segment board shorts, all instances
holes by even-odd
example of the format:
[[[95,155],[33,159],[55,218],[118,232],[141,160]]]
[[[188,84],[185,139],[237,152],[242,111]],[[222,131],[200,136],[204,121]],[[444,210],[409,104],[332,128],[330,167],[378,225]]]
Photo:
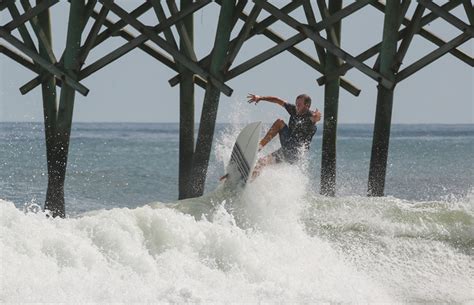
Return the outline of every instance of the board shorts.
[[[298,151],[297,147],[294,142],[291,138],[291,133],[289,128],[286,124],[279,132],[279,137],[281,145],[281,148],[270,154],[274,159],[276,163],[287,162],[291,164],[295,163],[300,159],[300,155]]]

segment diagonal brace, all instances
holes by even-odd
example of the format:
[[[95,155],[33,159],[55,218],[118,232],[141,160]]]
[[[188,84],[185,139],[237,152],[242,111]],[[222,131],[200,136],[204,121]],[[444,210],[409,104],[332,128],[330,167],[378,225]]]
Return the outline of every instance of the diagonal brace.
[[[162,54],[148,45],[144,44],[148,39],[145,35],[142,35],[135,37],[126,30],[121,30],[118,34],[129,42],[115,50],[83,69],[80,73],[80,79],[84,78],[107,65],[137,47],[175,71],[177,71],[176,64],[167,56]],[[206,1],[196,2],[187,8],[165,20],[152,29],[157,33],[159,33],[165,29],[168,28],[177,22],[210,2],[211,1],[205,0]],[[110,29],[115,29],[117,24],[105,19],[105,25]],[[197,84],[205,88],[205,83],[202,79],[198,78]],[[99,18],[94,13],[93,18]]]
[[[283,13],[277,8],[271,4],[262,0],[254,0],[254,2],[261,6],[264,9],[284,22],[295,29],[304,33],[309,38],[325,48],[334,55],[344,60],[365,74],[378,82],[383,86],[389,89],[394,88],[394,83],[382,75],[378,72],[373,70],[369,67],[341,49],[335,46],[327,40],[315,34],[313,30],[310,29],[293,18]]]
[[[260,34],[269,26],[278,20],[274,16],[270,16],[258,23],[253,27],[248,35],[247,34],[246,40],[258,34]],[[282,10],[288,13],[300,6],[301,0],[295,0],[286,5]],[[199,61],[199,64],[203,65],[204,67],[208,67],[210,63],[212,52],[206,56]],[[169,80],[170,86],[176,86],[180,81],[180,74],[178,74]],[[242,10],[236,10],[236,15],[245,22],[248,17],[244,14]],[[232,50],[233,47],[237,42],[238,37],[233,39],[230,43],[230,49]],[[222,0],[216,0],[217,3],[222,6]],[[246,17],[242,17],[243,14]],[[236,18],[235,22],[238,20]]]
[[[38,39],[38,40],[40,51],[44,51],[45,54],[47,54],[49,61],[53,63],[56,63],[57,61],[54,55],[51,44],[47,38],[45,32],[44,34],[43,28],[39,25],[38,24],[38,20],[37,16],[33,16],[29,21]],[[33,11],[34,9],[35,8],[31,8],[31,6],[28,0],[21,0],[22,7],[23,7],[26,12]]]
[[[184,43],[185,47],[184,49],[186,53],[192,60],[196,61],[197,57],[194,51],[193,44],[183,22],[179,21],[177,24],[176,28],[180,37]],[[170,1],[171,0],[167,0],[169,10],[170,10],[171,14],[175,15],[179,14],[179,11],[174,0]]]
[[[98,17],[95,21],[81,49],[79,57],[77,61],[78,68],[82,67],[89,53],[93,47],[100,29],[104,23],[107,15],[109,11],[105,6],[103,6],[100,11]]]
[[[447,43],[443,46],[435,50],[399,72],[396,76],[396,81],[400,82],[413,74],[439,58],[447,53],[452,49],[462,44],[472,38],[469,33],[462,33]]]
[[[117,34],[120,30],[126,26],[127,26],[127,23],[123,20],[121,19],[114,23],[98,35],[98,36],[95,43],[94,42],[94,47],[95,47],[111,37]],[[131,12],[130,11],[130,16],[137,18],[141,16],[148,11],[151,7],[151,5],[149,1],[147,1],[135,9]]]
[[[0,45],[0,53],[2,53],[5,55],[31,71],[38,74],[42,73],[42,71],[40,68],[27,58],[6,47],[7,46]],[[62,87],[62,80],[60,79],[56,79],[56,84],[60,87]]]
[[[268,28],[271,24],[279,20],[275,16],[271,15],[260,22],[255,22],[255,25],[247,36],[245,40],[247,40],[256,35],[262,34],[279,45],[286,40]],[[315,29],[322,30],[348,15],[372,2],[376,0],[358,0],[357,2],[349,5],[342,10],[332,15],[326,20],[317,23]],[[321,73],[324,73],[323,69],[318,61],[299,49],[294,45],[287,50],[292,54],[302,61]],[[355,96],[359,95],[361,90],[343,78],[341,78],[341,87],[343,88]],[[292,1],[281,9],[285,13],[289,13],[301,5],[300,1]],[[168,81],[173,86],[179,83],[180,79],[179,74]],[[245,22],[250,18],[244,12],[240,12],[239,18]],[[200,64],[208,64],[207,59],[211,56],[209,55],[200,60]],[[232,40],[231,46],[234,46],[237,42],[238,37]],[[217,3],[221,4],[222,1],[218,0]]]
[[[89,90],[88,88],[78,82],[61,69],[57,67],[52,63],[48,61],[35,52],[30,49],[22,42],[12,35],[7,31],[0,27],[0,37],[4,38],[6,41],[21,51],[35,61],[39,65],[46,70],[53,74],[60,79],[80,93],[85,96],[88,94]]]
[[[472,26],[474,26],[474,8],[472,2],[469,0],[462,0],[464,8],[465,8],[466,14],[471,25]]]
[[[28,69],[36,73],[40,73],[40,69],[31,61],[27,58],[19,54],[5,46],[1,45],[0,46],[0,53],[2,53],[16,62]]]
[[[98,0],[104,5],[137,30],[155,43],[164,50],[170,54],[184,66],[195,73],[206,79],[208,79],[222,92],[229,97],[233,90],[201,67],[195,62],[191,60],[175,48],[171,46],[163,39],[138,20],[132,17],[124,10],[110,0]]]
[[[424,9],[423,5],[418,4],[416,8],[410,23],[407,27],[407,33],[403,39],[397,51],[393,68],[394,72],[398,72],[405,56],[408,50],[414,36],[419,30],[420,26],[420,22],[423,15]]]
[[[230,46],[230,50],[226,60],[226,71],[231,66],[240,50],[243,44],[248,37],[252,28],[254,25],[261,10],[261,8],[257,6],[254,6],[251,11],[248,18],[245,22],[244,25],[235,40],[233,40]]]
[[[397,30],[399,30],[407,13],[409,7],[411,3],[411,0],[402,0],[400,9],[399,16],[397,24]],[[380,51],[373,66],[373,69],[379,72],[380,68],[381,54]],[[384,14],[385,17],[387,12],[387,11],[385,9]]]
[[[15,2],[15,0],[2,0],[4,1],[0,2],[0,12],[2,11]]]
[[[314,14],[312,7],[309,0],[305,1],[304,0],[303,7],[306,16],[306,18],[310,26],[314,29],[316,28],[316,24],[317,24],[315,15]],[[324,68],[326,64],[326,52],[323,47],[314,42],[313,41],[320,63],[324,70]],[[315,31],[316,35],[321,36],[319,32]],[[328,16],[325,16],[321,19],[323,20]],[[328,32],[331,31],[328,27]]]
[[[345,8],[330,16],[325,20],[318,22],[314,27],[315,30],[321,31],[335,23],[346,16],[349,15],[365,6],[369,3],[375,0],[360,0],[345,7]],[[288,51],[296,57],[320,73],[324,74],[324,70],[321,64],[316,60],[295,46],[288,49]],[[341,77],[341,87],[357,97],[360,93],[362,91],[347,80]],[[271,40],[278,44],[286,40],[267,28],[262,28],[264,29],[257,32],[261,33]],[[240,18],[245,21],[248,17],[244,14],[241,14]],[[259,28],[263,25],[263,21],[259,23],[258,22],[256,27]]]
[[[306,39],[306,35],[299,33],[292,37],[287,39],[275,46],[254,57],[234,68],[227,73],[225,77],[226,80],[229,80],[247,71],[280,53],[285,51],[289,48]]]
[[[443,19],[463,32],[466,32],[472,36],[473,36],[474,30],[473,31],[473,26],[470,26],[464,22],[462,20],[451,14],[442,9],[442,8],[431,1],[425,0],[417,0],[420,4],[424,6]]]
[[[92,48],[96,47],[101,43],[116,33],[120,31],[120,29],[127,24],[121,20],[120,20],[111,25],[99,35],[94,41]],[[45,73],[43,73],[24,84],[20,89],[21,94],[25,94],[32,90],[44,81],[47,76]],[[137,17],[141,15],[147,11],[151,6],[146,2],[130,13],[132,16]],[[96,13],[94,11],[94,7],[97,1],[98,0],[91,0],[87,3],[86,14],[87,20],[90,16],[94,17]],[[59,62],[61,65],[63,60],[61,57]],[[78,61],[81,62],[82,60]],[[107,20],[104,21],[107,22]]]
[[[426,39],[434,43],[439,46],[443,46],[446,42],[445,42],[433,34],[428,31],[423,29],[422,27],[427,24],[438,18],[437,16],[432,13],[421,18],[418,33]],[[343,75],[349,70],[353,68],[350,64],[344,64],[336,70],[328,74],[317,79],[318,85],[323,85],[326,81],[338,76]],[[381,43],[378,43],[360,54],[355,58],[361,61],[365,61],[378,53],[380,49]],[[461,60],[472,66],[474,65],[474,60],[470,57],[457,49],[451,49],[449,52]],[[453,0],[442,6],[450,10],[456,8],[460,3],[460,1]],[[384,11],[385,6],[379,2],[375,1],[374,7],[381,11]],[[405,37],[407,33],[407,27],[399,31],[399,40]],[[412,20],[404,17],[403,24],[409,26]]]
[[[119,58],[121,55],[114,55],[120,53],[122,48],[128,48],[129,44],[126,44],[121,47],[117,49],[109,54],[98,60],[81,71],[79,75],[79,79],[85,78],[115,60]],[[137,47],[152,57],[156,59],[173,70],[177,72],[178,70],[176,64],[166,55],[151,47],[143,43],[137,46]],[[137,37],[134,37],[132,34],[125,30],[120,30],[117,34],[126,40],[130,43],[133,43]],[[195,80],[196,84],[205,89],[207,84],[207,82],[201,78],[195,75]],[[104,25],[110,29],[114,27],[116,24],[106,18]],[[94,13],[92,16],[95,18],[98,18],[98,14]],[[132,48],[124,51],[122,55],[131,50]],[[185,11],[181,11],[180,15],[181,14],[185,14]],[[158,26],[165,25],[162,24]],[[155,31],[157,28],[155,26]]]
[[[53,5],[59,2],[59,0],[46,0],[48,1],[43,1],[33,8],[29,10],[28,10],[23,14],[14,18],[13,19],[13,20],[3,26],[4,29],[10,32],[39,14]]]

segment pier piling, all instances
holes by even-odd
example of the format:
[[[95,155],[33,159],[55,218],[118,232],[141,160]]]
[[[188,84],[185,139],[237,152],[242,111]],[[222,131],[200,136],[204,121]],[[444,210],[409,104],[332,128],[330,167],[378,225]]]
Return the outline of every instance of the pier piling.
[[[378,89],[376,112],[374,127],[372,149],[368,182],[368,196],[383,196],[384,192],[386,168],[387,164],[393,103],[394,88],[387,88],[379,84]],[[391,81],[395,81],[395,72],[394,67],[397,50],[398,32],[401,5],[399,0],[387,0],[384,22],[383,37],[380,54],[380,72],[383,76]]]
[[[189,198],[192,193],[192,183],[191,178],[194,149],[195,115],[195,94],[193,76],[194,74],[189,70],[181,71],[180,94],[180,106],[179,131],[180,135],[179,144],[179,191],[178,198],[181,199]],[[180,50],[190,46],[194,50],[194,19],[193,15],[183,18],[183,25],[188,37],[188,41],[180,35]],[[192,0],[181,0],[181,9],[185,9],[192,4]]]
[[[339,98],[340,77],[338,76],[326,82],[324,94],[324,110],[323,131],[321,161],[321,173],[320,194],[328,196],[335,196],[336,190],[336,149],[338,112]],[[341,22],[339,21],[327,30],[327,36],[331,38],[333,44],[339,46],[341,39]],[[327,51],[325,63],[325,73],[327,74],[337,69],[340,65],[340,59]],[[328,14],[333,14],[339,11],[342,7],[342,1],[338,0],[329,2]],[[320,3],[320,8],[324,19],[328,18],[324,13],[325,8]]]
[[[192,180],[192,191],[191,196],[195,197],[203,195],[205,182],[212,145],[216,122],[218,106],[219,105],[220,93],[214,82],[208,81],[204,98],[196,147],[193,158],[193,165],[191,178]],[[230,40],[230,36],[233,26],[232,22],[235,10],[235,6],[234,1],[224,1],[220,9],[218,24],[218,30],[216,34],[215,41],[210,64],[210,73],[220,78],[220,82],[224,80],[224,75],[223,70],[225,67],[226,56],[229,49]]]

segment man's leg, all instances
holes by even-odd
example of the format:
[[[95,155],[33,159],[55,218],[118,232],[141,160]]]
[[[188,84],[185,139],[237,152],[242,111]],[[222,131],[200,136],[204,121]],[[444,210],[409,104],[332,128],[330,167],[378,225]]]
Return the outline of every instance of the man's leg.
[[[266,134],[259,143],[259,150],[260,150],[267,144],[286,126],[285,122],[281,119],[277,119],[273,124]]]
[[[274,153],[273,153],[259,159],[256,164],[252,173],[252,180],[259,176],[261,169],[265,166],[270,164],[277,163],[277,159],[274,157]],[[220,180],[218,181],[223,181],[228,178],[228,174],[226,174],[218,179]]]
[[[262,168],[267,165],[274,163],[273,156],[270,154],[266,156],[259,159],[256,164],[253,171],[252,176],[252,178],[255,178],[259,175]]]
[[[259,151],[267,144],[286,126],[285,122],[281,119],[277,119],[272,125],[268,132],[262,139],[259,143]],[[257,163],[252,174],[252,178],[256,178],[259,175],[260,169],[266,165],[278,162],[275,158],[274,153],[261,158],[257,162]],[[224,180],[229,176],[227,174],[219,178],[219,182]]]
[[[274,164],[282,162],[283,158],[283,152],[281,148],[266,156],[259,159],[256,164],[253,171],[252,175],[252,179],[254,179],[259,176],[260,173],[263,168],[264,167],[271,164]]]

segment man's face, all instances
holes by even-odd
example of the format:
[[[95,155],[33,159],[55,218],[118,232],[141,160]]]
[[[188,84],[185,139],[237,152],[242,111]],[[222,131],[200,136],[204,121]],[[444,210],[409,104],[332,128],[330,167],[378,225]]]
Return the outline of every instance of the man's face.
[[[304,99],[302,98],[298,98],[295,103],[296,109],[297,114],[301,114],[305,112],[309,109],[309,106],[304,103]]]

